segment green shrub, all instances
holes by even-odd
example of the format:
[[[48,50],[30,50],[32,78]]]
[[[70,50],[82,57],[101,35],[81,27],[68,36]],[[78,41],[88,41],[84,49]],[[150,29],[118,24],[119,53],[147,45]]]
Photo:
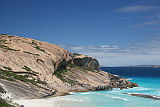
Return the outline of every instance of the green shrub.
[[[4,35],[8,37],[15,37],[12,35],[4,34],[0,34],[0,35]]]
[[[94,71],[94,69],[93,68],[85,67],[82,69],[90,71]]]
[[[34,48],[40,51],[45,52],[45,50],[40,48],[39,46],[35,46]]]
[[[9,67],[3,66],[3,68],[7,70],[11,71],[13,70]]]
[[[78,81],[73,80],[69,80],[71,79],[65,81],[70,84],[74,84]]]
[[[22,51],[28,54],[39,56],[41,56],[39,54],[35,54],[30,52],[24,51]]]
[[[37,74],[40,74],[34,71],[30,68],[26,66],[25,66],[21,69],[23,69],[27,71],[31,74],[37,76]]]
[[[0,44],[2,44],[6,42],[8,40],[2,39],[0,40]]]
[[[0,93],[6,93],[6,92],[0,85]]]
[[[62,69],[64,70],[60,70],[53,72],[55,73],[53,74],[59,78],[63,78],[63,74],[68,71],[66,70]]]
[[[0,107],[16,107],[10,104],[6,102],[8,101],[3,100],[5,99],[0,98]]]
[[[33,39],[31,44],[34,45],[38,45]]]
[[[80,56],[82,54],[74,53],[73,54],[73,55],[78,56]]]
[[[78,81],[67,79],[65,79],[63,75],[69,72],[70,71],[68,71],[65,69],[57,71],[55,71],[54,74],[57,78],[61,79],[61,80],[70,84],[74,84]]]
[[[38,79],[36,83],[43,84],[47,84],[47,82],[43,81],[42,81]]]
[[[5,45],[0,45],[0,49],[1,48],[8,50],[17,51],[21,51],[19,50],[13,49]]]
[[[29,67],[25,66],[21,69],[23,69],[27,71],[32,71]]]
[[[35,79],[30,80],[30,79],[27,78],[31,76],[27,75],[18,75],[15,73],[11,71],[5,70],[0,69],[0,79],[4,79],[10,81],[15,81],[20,80],[18,81],[28,82],[34,85],[37,85],[37,81],[36,83]],[[40,83],[39,81],[38,83]],[[42,83],[42,82],[41,81],[41,83]]]
[[[9,35],[7,34],[0,34],[1,35]]]
[[[33,47],[39,51],[45,52],[45,50],[39,47],[37,43],[33,40],[32,39],[32,43],[29,44],[35,45]]]
[[[10,38],[15,36],[9,35],[7,36]]]
[[[76,66],[76,65],[72,63],[71,62],[68,66],[72,68],[75,68]]]

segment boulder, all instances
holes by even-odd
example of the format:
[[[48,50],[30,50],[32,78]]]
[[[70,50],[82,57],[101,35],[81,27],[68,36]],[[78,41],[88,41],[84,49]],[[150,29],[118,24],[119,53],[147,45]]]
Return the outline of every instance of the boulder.
[[[79,55],[79,56],[74,57],[73,62],[74,64],[83,68],[88,68],[90,70],[94,70],[99,71],[100,70],[99,67],[99,62],[98,62],[96,58],[95,60],[95,58],[83,55]]]
[[[137,83],[132,83],[132,86],[135,87],[139,87]]]

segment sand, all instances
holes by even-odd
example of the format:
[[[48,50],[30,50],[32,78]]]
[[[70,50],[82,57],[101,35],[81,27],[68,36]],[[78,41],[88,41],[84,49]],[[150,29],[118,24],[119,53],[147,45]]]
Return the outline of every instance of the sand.
[[[64,96],[60,96],[58,97],[54,97],[42,99],[37,99],[23,100],[14,100],[13,102],[17,103],[21,105],[24,105],[24,107],[65,107],[63,106],[68,107],[69,107],[70,104],[74,102],[75,102],[77,101],[73,98],[68,97]]]

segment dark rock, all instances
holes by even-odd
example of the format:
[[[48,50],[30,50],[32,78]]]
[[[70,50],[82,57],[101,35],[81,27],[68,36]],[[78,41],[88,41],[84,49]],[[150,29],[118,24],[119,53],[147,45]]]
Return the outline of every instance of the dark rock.
[[[139,87],[137,83],[133,83],[131,84],[135,87]]]
[[[110,74],[109,76],[111,81],[110,83],[110,87],[115,88],[120,88],[120,90],[130,88],[137,87],[139,86],[135,83],[131,83],[133,82],[127,80],[126,78],[122,77],[120,77],[117,75]]]
[[[74,64],[83,68],[88,68],[90,70],[94,70],[92,71],[96,70],[99,71],[100,70],[99,67],[99,62],[97,61],[98,60],[91,57],[85,56],[76,56],[73,60],[73,62]]]
[[[60,63],[59,62],[57,67],[56,70],[59,70],[66,69],[69,64],[71,63],[72,59],[69,55],[66,59],[63,59]],[[57,65],[52,65],[55,67]]]
[[[155,100],[160,100],[160,96],[156,96],[144,94],[139,94],[135,93],[131,94],[133,93],[129,94],[129,95],[141,97],[154,99]]]
[[[119,76],[115,75],[111,75],[110,78],[112,80],[119,80],[120,79]]]

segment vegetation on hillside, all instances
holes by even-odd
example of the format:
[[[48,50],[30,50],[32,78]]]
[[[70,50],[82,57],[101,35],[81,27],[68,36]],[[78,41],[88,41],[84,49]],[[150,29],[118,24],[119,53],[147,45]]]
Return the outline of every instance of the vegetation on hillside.
[[[34,48],[40,51],[44,52],[46,51],[38,46],[35,46]]]
[[[38,45],[33,39],[31,44],[34,45]]]
[[[6,102],[8,101],[3,100],[5,99],[0,98],[0,107],[15,107],[15,106],[8,103]]]
[[[72,63],[71,62],[68,66],[72,68],[74,68],[78,65],[76,65]]]
[[[25,71],[29,72],[34,75],[37,75],[38,73],[34,71],[30,68],[27,66],[25,66],[21,69],[27,70]]]
[[[2,48],[6,50],[19,51],[21,50],[19,50],[13,49],[8,46],[7,46],[3,44],[7,44],[6,41],[8,40],[2,39],[0,41],[0,48]]]
[[[6,93],[6,92],[0,85],[0,93]]]
[[[6,50],[17,51],[21,51],[19,50],[13,49],[5,45],[0,44],[0,48],[2,48]]]
[[[9,37],[10,38],[15,36],[12,35],[4,34],[0,34],[1,35]]]
[[[39,54],[35,54],[30,52],[24,51],[22,52],[33,55],[40,56]]]
[[[76,84],[77,81],[66,78],[65,75],[70,74],[68,73],[72,73],[68,70],[64,69],[56,71],[55,70],[54,74],[56,77],[60,79],[64,82],[66,82],[70,84]]]
[[[39,51],[41,51],[45,53],[46,53],[45,50],[38,46],[38,44],[33,40],[32,39],[32,43],[30,43],[33,47]]]
[[[8,69],[2,70],[4,69],[0,69],[0,79],[4,79],[9,81],[13,81],[11,82],[16,81],[21,81],[26,83],[30,83],[34,85],[37,85],[38,87],[38,84],[45,84],[45,82],[39,80],[33,79],[32,76],[28,75],[21,75],[15,74],[17,73],[10,70],[12,69],[10,69],[6,67],[4,67]],[[30,69],[26,67],[25,69],[30,71]],[[29,79],[29,77],[32,78],[32,79]]]
[[[11,71],[13,70],[9,67],[3,66],[3,68],[9,71]]]

